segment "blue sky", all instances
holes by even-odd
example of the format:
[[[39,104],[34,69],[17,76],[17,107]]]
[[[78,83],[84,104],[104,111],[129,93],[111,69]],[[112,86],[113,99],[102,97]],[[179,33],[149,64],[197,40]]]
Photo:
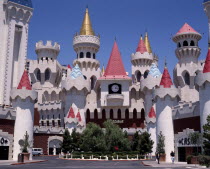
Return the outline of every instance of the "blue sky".
[[[41,40],[45,41],[50,40],[58,42],[61,46],[61,50],[58,59],[61,64],[71,64],[76,57],[72,44],[73,37],[75,33],[80,31],[81,26],[86,6],[88,5],[93,28],[95,32],[101,36],[101,48],[97,55],[97,58],[101,63],[106,65],[108,61],[115,37],[116,37],[126,70],[130,73],[131,69],[130,55],[135,52],[141,34],[145,34],[145,30],[148,30],[151,44],[153,51],[159,55],[159,67],[162,73],[164,62],[164,57],[166,56],[171,75],[177,60],[175,53],[176,44],[171,39],[172,37],[183,25],[186,22],[203,35],[203,37],[199,44],[200,48],[202,49],[200,59],[205,59],[207,51],[208,27],[208,21],[203,9],[202,0],[33,0],[34,13],[30,23],[28,53],[28,57],[31,59],[36,59],[35,48],[35,43]]]

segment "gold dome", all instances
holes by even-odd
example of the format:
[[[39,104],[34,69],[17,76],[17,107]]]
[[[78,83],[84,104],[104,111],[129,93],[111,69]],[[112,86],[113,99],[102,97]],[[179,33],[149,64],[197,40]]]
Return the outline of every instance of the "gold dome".
[[[88,10],[88,8],[86,8],[86,10],[82,26],[80,31],[80,35],[95,35],[94,31],[93,31],[90,18]]]
[[[147,31],[144,38],[144,41],[146,48],[148,52],[148,53],[152,53],[152,51],[149,39]]]

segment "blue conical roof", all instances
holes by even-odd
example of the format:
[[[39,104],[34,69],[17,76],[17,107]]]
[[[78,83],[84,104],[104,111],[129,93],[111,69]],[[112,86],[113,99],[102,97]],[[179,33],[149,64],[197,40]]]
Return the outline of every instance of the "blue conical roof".
[[[83,77],[83,75],[77,63],[74,68],[73,68],[71,73],[70,76],[72,79],[75,79],[81,76]]]
[[[12,2],[25,6],[32,8],[33,8],[32,3],[32,1],[30,0],[8,0],[9,3],[9,1]]]
[[[156,64],[154,63],[152,63],[149,73],[151,75],[155,78],[159,77],[161,74],[161,73]]]

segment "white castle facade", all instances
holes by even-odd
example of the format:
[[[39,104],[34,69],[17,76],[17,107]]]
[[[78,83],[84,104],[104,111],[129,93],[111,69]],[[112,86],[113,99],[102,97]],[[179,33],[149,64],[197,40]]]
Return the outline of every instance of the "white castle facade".
[[[91,25],[88,9],[86,10],[82,27],[79,33],[74,36],[73,45],[76,55],[72,68],[68,66],[61,65],[57,60],[60,50],[60,44],[49,41],[45,43],[41,41],[36,43],[37,60],[27,60],[28,29],[30,19],[33,13],[32,0],[0,0],[0,7],[0,86],[0,160],[9,159],[17,160],[17,155],[21,152],[19,142],[27,132],[34,148],[43,148],[45,154],[59,153],[64,129],[68,128],[70,132],[75,128],[81,133],[89,122],[94,122],[103,127],[104,120],[111,119],[131,136],[137,131],[141,132],[148,131],[155,143],[153,149],[153,156],[156,150],[157,136],[161,131],[165,137],[166,161],[170,161],[170,152],[175,151],[177,161],[185,161],[187,155],[192,154],[194,145],[189,142],[189,134],[193,132],[202,132],[202,126],[206,123],[206,119],[210,112],[210,72],[210,50],[205,61],[199,61],[201,50],[197,44],[203,36],[186,23],[172,39],[177,46],[175,51],[178,61],[175,67],[172,81],[166,66],[162,75],[158,68],[158,58],[152,51],[147,32],[144,38],[141,37],[135,53],[131,54],[132,72],[131,78],[126,73],[116,41],[114,43],[106,69],[100,67],[100,63],[97,59],[97,53],[100,48],[100,37],[95,35]],[[205,11],[210,20],[210,1],[204,0]]]

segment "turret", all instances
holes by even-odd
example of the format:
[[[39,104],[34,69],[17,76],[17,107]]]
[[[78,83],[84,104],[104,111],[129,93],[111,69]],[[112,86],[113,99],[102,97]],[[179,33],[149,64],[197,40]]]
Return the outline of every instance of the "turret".
[[[65,123],[69,125],[65,126],[71,131],[72,131],[72,129],[77,127],[78,119],[74,118],[76,117],[76,114],[71,112],[81,111],[80,112],[81,120],[82,118],[85,125],[85,113],[84,115],[85,109],[84,111],[86,104],[86,98],[90,90],[90,84],[87,79],[86,80],[80,69],[78,65],[76,65],[72,70],[71,74],[66,79],[61,82],[61,86],[62,90],[66,95],[65,114],[66,114]],[[81,128],[81,126],[78,127]]]
[[[143,79],[147,78],[150,67],[153,62],[153,55],[152,53],[148,53],[151,52],[152,52],[151,49],[147,33],[146,35],[145,38],[145,42],[142,37],[143,36],[141,36],[137,49],[136,48],[136,53],[134,53],[131,55],[132,71],[132,77],[133,83],[139,83],[141,79]],[[148,52],[148,49],[150,51]],[[146,41],[146,46],[145,44]]]
[[[29,71],[31,79],[33,86],[33,88],[37,89],[41,89],[43,87],[58,87],[61,81],[62,77],[62,67],[57,60],[57,56],[59,55],[60,50],[60,46],[57,42],[53,43],[52,41],[47,41],[45,45],[43,42],[44,41],[40,41],[36,43],[36,49],[35,49],[37,56],[37,60],[31,60],[30,63],[30,67]]]
[[[23,74],[19,84],[17,88],[13,88],[11,92],[11,97],[12,105],[16,111],[16,117],[14,129],[14,141],[13,160],[17,161],[18,155],[21,151],[20,140],[23,140],[26,133],[26,131],[29,136],[29,142],[30,146],[28,147],[28,151],[30,154],[30,161],[32,158],[33,136],[34,118],[34,105],[37,98],[37,92],[34,91],[31,87],[27,71],[25,70]]]
[[[146,119],[148,132],[150,133],[152,138],[154,142],[153,149],[153,155],[155,155],[156,147],[156,119],[151,121],[151,113],[154,114],[155,110],[155,106],[153,102],[154,100],[153,96],[154,94],[154,88],[157,86],[159,86],[161,78],[161,73],[158,68],[156,64],[154,63],[152,63],[148,76],[146,79],[141,80],[140,87],[141,85],[141,90],[144,94],[144,104],[146,115],[144,116],[148,117]]]
[[[176,105],[177,105],[180,96],[179,91],[173,84],[168,71],[167,67],[165,67],[164,70],[159,87],[155,89],[154,93],[154,97],[156,104],[156,114],[157,126],[156,133],[157,137],[162,131],[162,133],[165,137],[165,148],[166,158],[166,162],[171,162],[170,152],[175,150],[174,149],[174,131],[173,126],[172,111],[172,107]]]
[[[0,64],[1,62],[0,77],[3,79],[0,79],[0,104],[10,105],[10,93],[12,88],[17,87],[22,75],[24,71],[25,64],[27,53],[28,38],[29,26],[30,19],[33,13],[33,9],[32,5],[31,0],[0,0],[0,29],[1,27],[0,36]]]
[[[198,56],[199,58],[201,50],[198,46],[198,43],[202,36],[189,25],[185,23],[182,28],[178,31],[176,35],[174,35],[173,40],[177,45],[177,47],[175,51],[177,57],[179,61],[175,67],[174,70],[174,82],[176,87],[180,86],[181,90],[181,100],[183,100],[189,102],[195,102],[199,100],[198,92],[195,88],[195,79],[194,81],[197,72],[202,69],[202,64],[198,60]]]
[[[89,14],[88,8],[86,8],[86,10],[84,18],[81,29],[79,34],[76,34],[73,40],[73,47],[74,49],[77,54],[77,58],[76,58],[73,63],[75,67],[76,64],[78,64],[82,72],[90,82],[91,78],[91,77],[95,76],[97,80],[100,76],[100,64],[98,60],[97,59],[96,55],[100,47],[100,37],[95,35],[94,31],[93,30]]]
[[[103,76],[99,78],[98,83],[100,84],[101,92],[101,99],[100,99],[102,108],[103,107],[113,107],[126,106],[126,107],[130,106],[129,88],[131,84],[131,79],[127,75],[124,67],[119,49],[116,41],[115,40],[112,50],[107,66],[105,72]]]

